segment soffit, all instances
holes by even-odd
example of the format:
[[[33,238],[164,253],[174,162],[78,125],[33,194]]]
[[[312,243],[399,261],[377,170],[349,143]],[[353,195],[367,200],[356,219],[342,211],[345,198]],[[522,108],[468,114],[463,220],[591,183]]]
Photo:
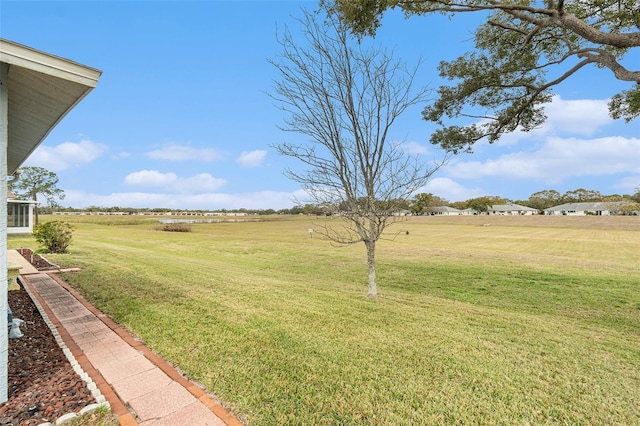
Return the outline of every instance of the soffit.
[[[41,52],[0,38],[0,61],[9,64],[7,83],[8,89],[8,125],[7,174],[11,174],[21,165],[65,115],[96,86],[101,71],[81,65],[71,61]]]

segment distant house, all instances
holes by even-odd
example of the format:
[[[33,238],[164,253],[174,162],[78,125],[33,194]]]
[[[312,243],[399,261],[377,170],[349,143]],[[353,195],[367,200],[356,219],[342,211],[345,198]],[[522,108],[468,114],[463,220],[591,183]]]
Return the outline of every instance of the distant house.
[[[487,214],[492,215],[534,215],[539,213],[538,210],[530,207],[514,204],[507,204],[503,205],[496,205],[488,206]]]
[[[634,203],[630,201],[618,201],[616,202],[595,202],[573,203],[567,203],[549,208],[544,210],[544,215],[574,215],[578,216],[585,215],[594,215],[603,216],[623,214],[637,213],[640,208]]]
[[[464,215],[477,215],[478,213],[477,211],[471,208],[466,208],[468,209],[461,210],[461,214]]]
[[[34,201],[19,200],[11,192],[7,192],[7,234],[31,234],[33,231],[34,206],[38,203]]]
[[[458,209],[452,207],[444,206],[438,206],[436,207],[430,207],[428,213],[426,214],[431,215],[436,215],[440,216],[445,215],[452,215],[456,216],[462,214],[462,211]]]

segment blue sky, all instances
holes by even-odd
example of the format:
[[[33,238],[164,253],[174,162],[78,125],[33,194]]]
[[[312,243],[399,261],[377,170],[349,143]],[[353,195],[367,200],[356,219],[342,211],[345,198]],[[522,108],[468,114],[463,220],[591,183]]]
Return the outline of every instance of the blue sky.
[[[24,165],[40,166],[56,172],[66,197],[60,204],[73,207],[101,206],[183,208],[187,209],[288,208],[294,205],[293,196],[302,196],[298,186],[283,175],[284,168],[296,166],[293,159],[278,156],[270,146],[285,141],[301,141],[305,138],[278,130],[284,117],[267,93],[271,92],[278,72],[266,61],[281,52],[276,40],[276,30],[288,24],[295,33],[297,27],[291,15],[299,15],[300,6],[314,9],[318,2],[268,1],[183,1],[98,1],[40,2],[0,0],[0,37],[5,38],[104,71],[96,87],[50,134]],[[533,132],[511,134],[494,144],[477,143],[473,154],[460,154],[440,170],[424,190],[454,202],[484,195],[497,195],[517,201],[543,189],[570,190],[581,188],[597,190],[605,194],[631,194],[640,186],[640,120],[626,123],[608,118],[606,98],[631,85],[614,80],[607,71],[594,69],[581,72],[557,89],[555,101],[547,107],[548,123]],[[470,15],[454,19],[414,17],[408,20],[396,13],[387,16],[378,35],[378,43],[397,48],[397,55],[409,64],[424,59],[417,83],[435,88],[441,83],[435,68],[440,60],[454,58],[470,48],[471,33],[478,18]],[[443,153],[427,141],[435,126],[421,119],[421,105],[405,112],[391,134],[428,159],[441,158]],[[624,61],[638,69],[640,52],[635,52]]]

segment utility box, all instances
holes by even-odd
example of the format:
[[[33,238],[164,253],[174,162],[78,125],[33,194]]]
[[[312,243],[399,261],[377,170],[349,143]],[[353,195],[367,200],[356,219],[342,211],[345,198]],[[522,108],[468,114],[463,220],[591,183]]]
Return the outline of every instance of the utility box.
[[[20,290],[20,287],[18,283],[17,279],[20,273],[21,265],[12,262],[8,262],[7,266],[8,286],[8,290]]]

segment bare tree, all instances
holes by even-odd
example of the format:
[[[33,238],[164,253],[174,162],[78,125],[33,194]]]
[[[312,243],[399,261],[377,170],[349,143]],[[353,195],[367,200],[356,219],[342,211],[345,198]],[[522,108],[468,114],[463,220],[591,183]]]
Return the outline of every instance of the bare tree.
[[[337,244],[365,243],[367,253],[368,275],[368,297],[377,297],[375,262],[376,243],[388,226],[399,219],[398,208],[419,188],[423,186],[442,163],[429,165],[404,151],[401,143],[391,140],[389,132],[399,115],[412,105],[426,100],[428,89],[413,90],[412,86],[417,69],[409,69],[382,48],[362,45],[350,35],[346,26],[331,12],[327,16],[306,12],[299,20],[306,43],[296,42],[288,28],[278,40],[283,50],[280,56],[271,62],[280,72],[281,80],[275,83],[275,92],[272,96],[287,115],[282,130],[303,134],[310,139],[307,144],[282,143],[274,146],[279,153],[299,160],[304,166],[302,171],[290,169],[285,174],[300,184],[315,204],[332,207],[342,221],[326,221],[318,232]]]

